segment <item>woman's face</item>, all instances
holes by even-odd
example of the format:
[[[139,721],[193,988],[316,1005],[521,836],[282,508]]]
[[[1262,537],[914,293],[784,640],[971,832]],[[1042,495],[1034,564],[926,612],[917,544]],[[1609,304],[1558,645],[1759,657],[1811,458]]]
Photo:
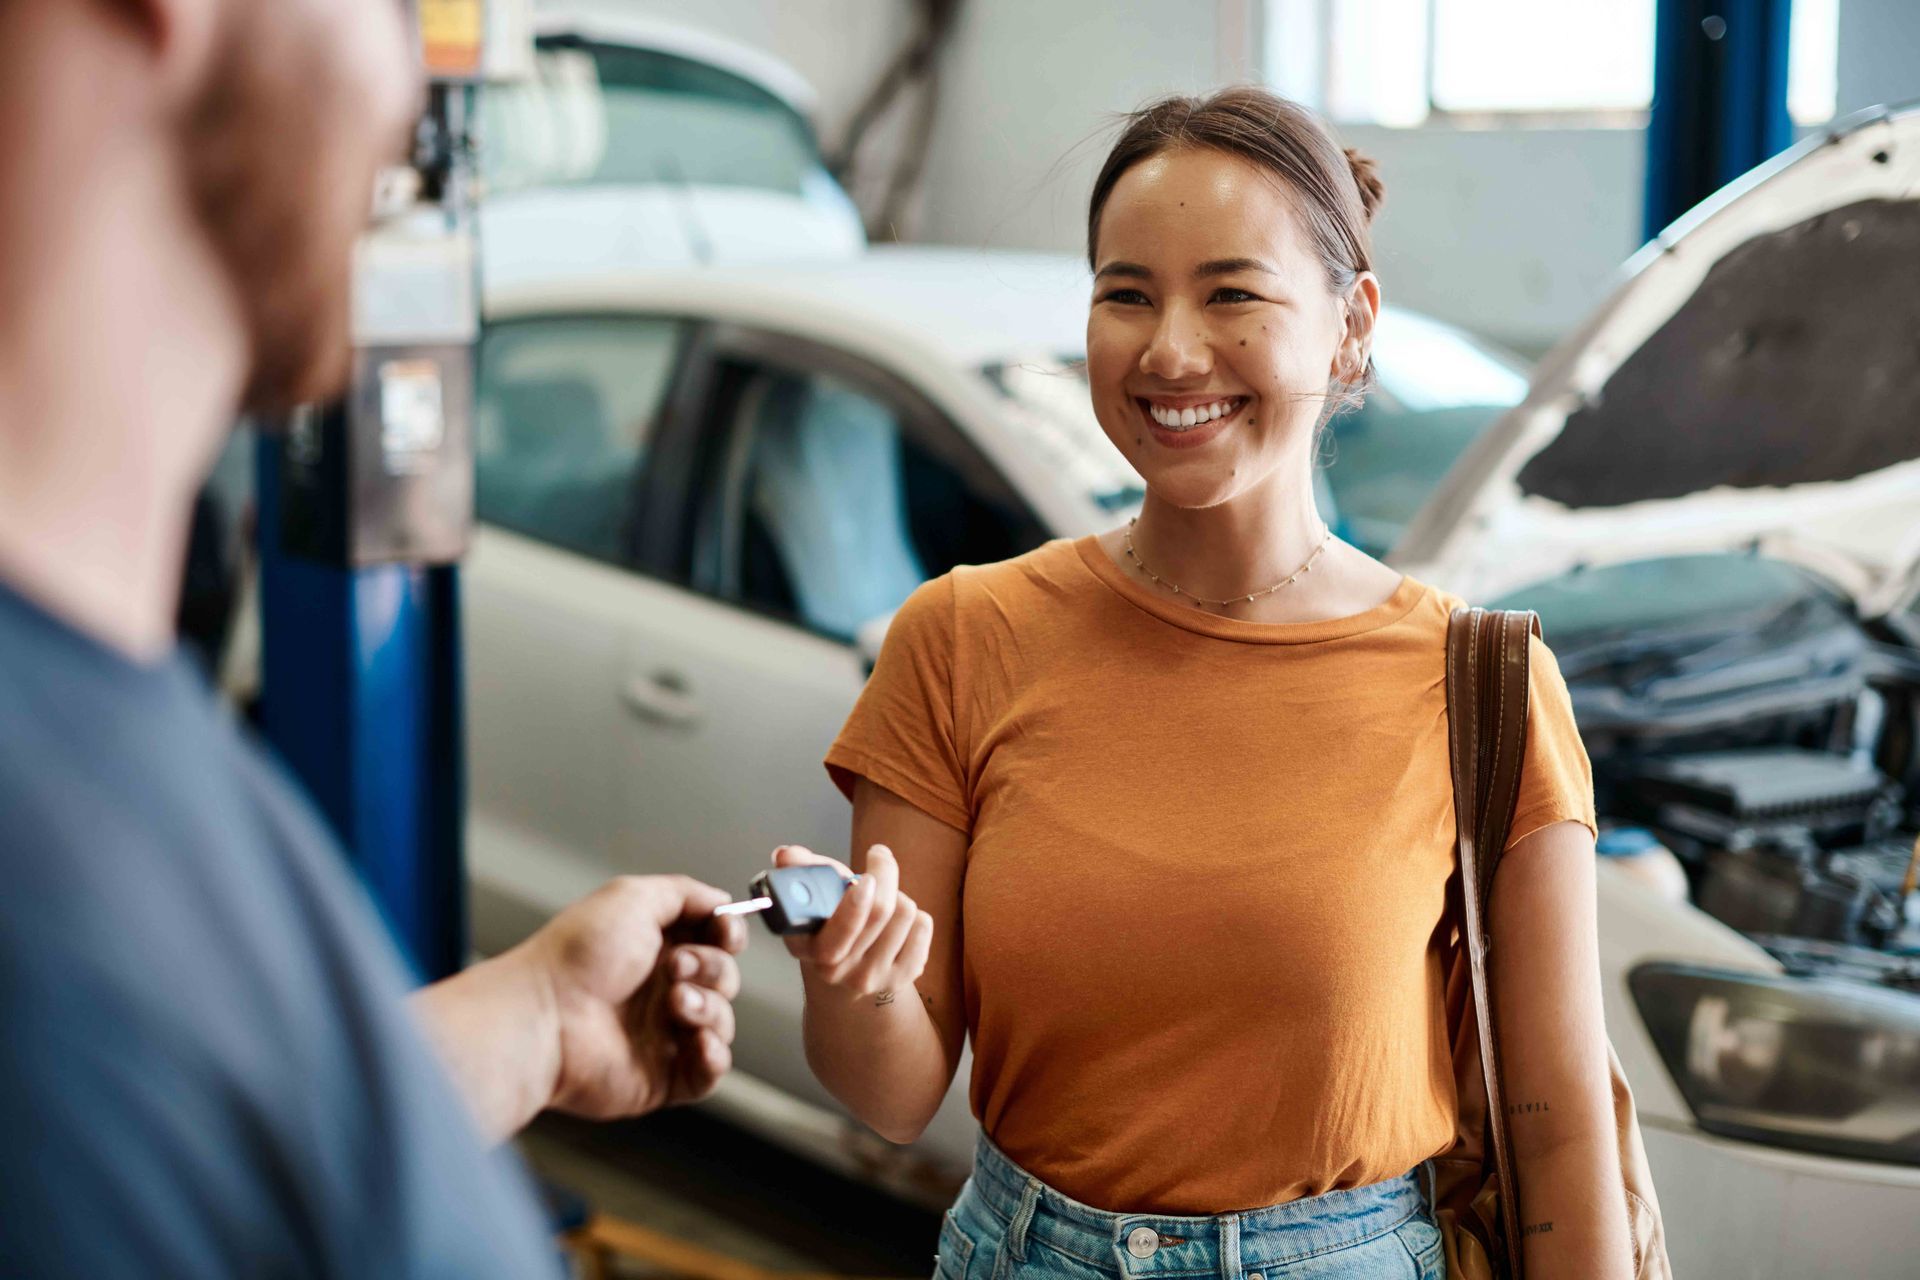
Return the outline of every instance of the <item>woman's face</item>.
[[[1341,369],[1358,369],[1375,298],[1371,276],[1360,277],[1361,315],[1349,324],[1347,300],[1330,292],[1324,269],[1282,183],[1244,160],[1207,148],[1161,152],[1124,172],[1102,212],[1095,248],[1095,284],[1087,334],[1088,374],[1096,417],[1157,498],[1183,508],[1214,507],[1250,490],[1289,465],[1303,468],[1331,381]]]

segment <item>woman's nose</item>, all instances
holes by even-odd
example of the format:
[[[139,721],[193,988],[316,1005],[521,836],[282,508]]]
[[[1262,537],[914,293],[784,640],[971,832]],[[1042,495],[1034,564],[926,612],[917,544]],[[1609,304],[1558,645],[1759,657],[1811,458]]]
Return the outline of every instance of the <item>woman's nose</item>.
[[[1167,310],[1142,355],[1139,366],[1142,373],[1162,379],[1173,380],[1203,376],[1211,371],[1211,348],[1202,326],[1176,308]]]

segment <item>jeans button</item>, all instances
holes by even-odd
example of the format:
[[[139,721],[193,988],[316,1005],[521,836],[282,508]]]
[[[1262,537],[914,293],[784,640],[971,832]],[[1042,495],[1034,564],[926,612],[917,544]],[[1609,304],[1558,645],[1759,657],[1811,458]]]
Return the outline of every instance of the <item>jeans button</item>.
[[[1158,1232],[1151,1227],[1141,1226],[1132,1230],[1127,1237],[1127,1248],[1129,1253],[1136,1258],[1144,1259],[1152,1256],[1158,1249]]]

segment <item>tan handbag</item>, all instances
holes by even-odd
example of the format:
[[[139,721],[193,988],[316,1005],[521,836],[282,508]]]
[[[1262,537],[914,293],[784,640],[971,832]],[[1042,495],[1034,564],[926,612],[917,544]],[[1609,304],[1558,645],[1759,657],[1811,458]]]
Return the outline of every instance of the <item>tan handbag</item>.
[[[1513,1165],[1488,979],[1486,916],[1493,877],[1508,837],[1519,789],[1528,717],[1529,636],[1540,634],[1537,614],[1464,608],[1454,611],[1449,626],[1446,681],[1459,866],[1455,946],[1445,994],[1460,1115],[1455,1145],[1434,1160],[1433,1216],[1443,1235],[1448,1274],[1458,1280],[1520,1280],[1522,1274]],[[1637,1280],[1672,1280],[1662,1222],[1629,1087],[1609,1044],[1616,1128]]]

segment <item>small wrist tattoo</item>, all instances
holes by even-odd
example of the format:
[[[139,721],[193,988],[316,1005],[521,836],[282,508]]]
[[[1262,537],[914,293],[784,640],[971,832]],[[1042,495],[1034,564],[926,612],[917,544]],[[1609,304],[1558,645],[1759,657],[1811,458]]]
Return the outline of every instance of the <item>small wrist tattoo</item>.
[[[1553,1229],[1553,1223],[1549,1221],[1522,1226],[1521,1233],[1523,1238],[1535,1235],[1551,1233]]]
[[[1518,1115],[1544,1113],[1550,1110],[1548,1103],[1541,1101],[1510,1104],[1507,1109],[1509,1115]]]
[[[894,1002],[896,997],[895,992],[891,990],[887,990],[876,994],[874,1001],[876,1006],[881,1007],[890,1005]]]

